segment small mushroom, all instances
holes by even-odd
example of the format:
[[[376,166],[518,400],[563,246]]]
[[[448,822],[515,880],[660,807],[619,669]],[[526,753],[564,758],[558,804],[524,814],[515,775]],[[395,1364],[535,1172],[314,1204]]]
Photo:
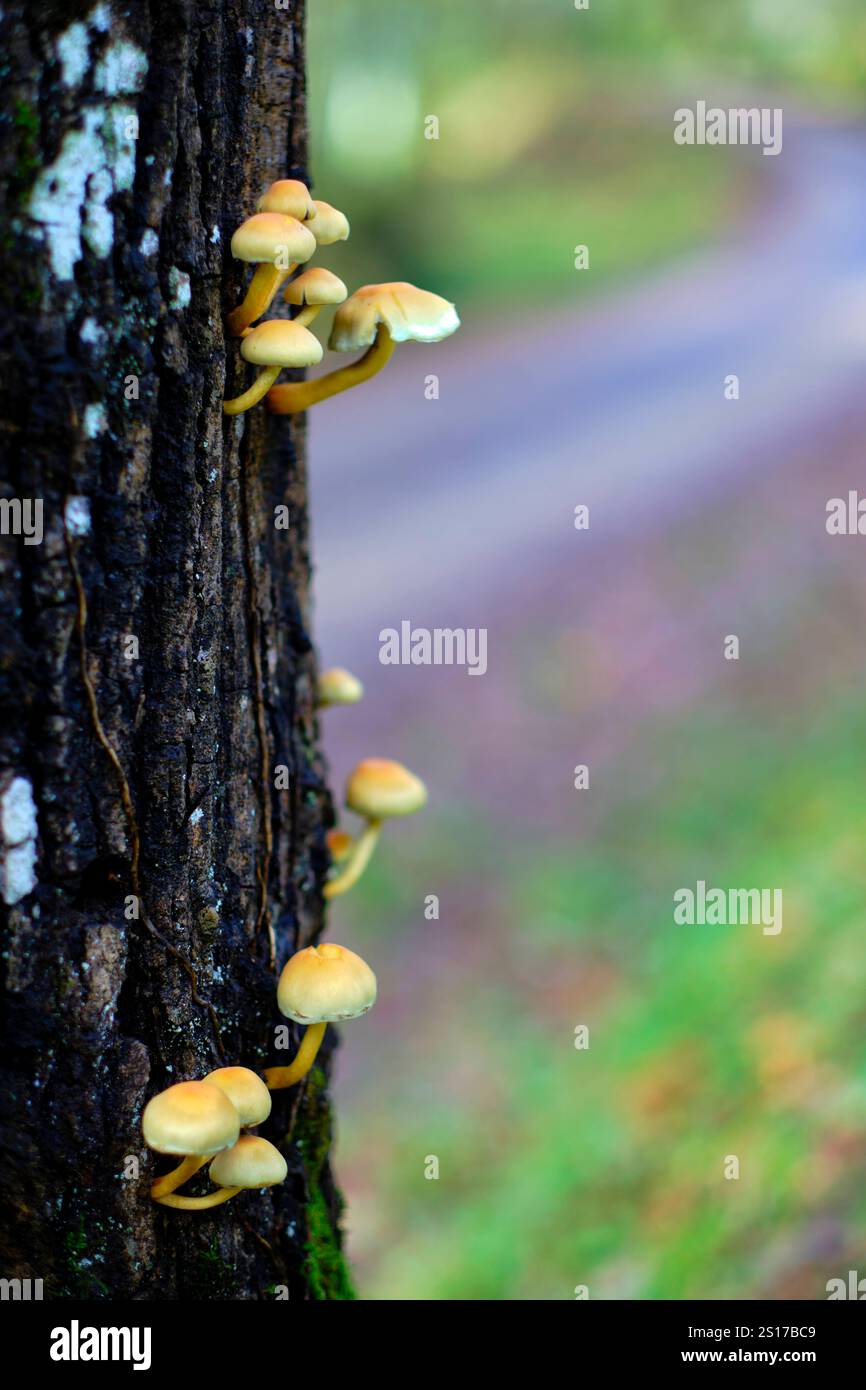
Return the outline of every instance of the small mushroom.
[[[332,943],[307,948],[292,956],[281,973],[277,994],[278,1007],[283,1015],[307,1026],[298,1052],[289,1066],[268,1068],[264,1073],[269,1089],[282,1089],[294,1085],[308,1073],[314,1062],[328,1023],[358,1018],[370,1010],[376,998],[377,988],[374,973],[362,958],[348,949]]]
[[[205,1083],[219,1088],[232,1103],[237,1113],[241,1127],[245,1129],[262,1124],[270,1115],[272,1103],[269,1092],[259,1075],[247,1068],[236,1065],[215,1069],[204,1078]]]
[[[287,1164],[282,1154],[268,1141],[258,1136],[243,1134],[232,1147],[220,1153],[210,1165],[209,1176],[217,1186],[217,1190],[199,1197],[189,1197],[173,1194],[164,1198],[161,1204],[182,1210],[205,1210],[224,1203],[245,1189],[258,1189],[279,1184],[285,1180],[287,1173]]]
[[[315,252],[317,243],[308,227],[294,217],[275,212],[260,212],[247,219],[234,233],[231,243],[232,256],[257,266],[243,302],[227,316],[228,330],[235,336],[241,336],[247,327],[266,312],[275,294],[299,263],[306,262]]]
[[[320,200],[313,200],[314,213],[311,222],[310,229],[313,233],[318,245],[330,245],[340,241],[347,240],[350,234],[350,225],[344,214],[328,203]]]
[[[359,679],[343,668],[335,667],[327,670],[319,676],[317,688],[317,706],[322,708],[334,705],[344,705],[357,703],[362,699],[364,692],[363,686]]]
[[[239,396],[223,402],[223,412],[228,415],[237,415],[251,408],[263,398],[282,370],[288,367],[305,367],[319,362],[323,354],[321,344],[305,327],[289,320],[266,320],[249,331],[242,340],[240,350],[243,359],[264,368],[250,388]]]
[[[348,779],[346,789],[346,804],[349,809],[364,817],[367,823],[342,863],[341,872],[324,886],[324,895],[330,898],[344,893],[356,883],[366,869],[377,843],[383,820],[409,815],[423,808],[427,801],[427,790],[423,782],[398,762],[372,757],[358,764]]]
[[[345,861],[351,851],[354,844],[354,837],[347,832],[339,829],[333,829],[326,833],[326,844],[333,864],[339,864]]]
[[[348,293],[347,287],[341,279],[325,268],[311,267],[288,284],[282,296],[287,303],[301,307],[301,311],[292,321],[303,326],[308,326],[315,318],[325,305],[336,305],[345,301]]]
[[[441,297],[404,282],[365,286],[354,292],[336,311],[328,348],[337,351],[368,349],[362,357],[350,365],[309,381],[284,385],[270,391],[267,402],[269,410],[279,414],[290,414],[305,410],[316,403],[364,382],[379,372],[389,360],[397,343],[407,341],[436,342],[452,334],[461,325],[455,306]]]
[[[290,216],[304,222],[316,217],[316,207],[305,183],[296,179],[282,179],[272,183],[257,204],[258,212],[273,212]]]
[[[238,1113],[228,1096],[217,1086],[201,1081],[188,1081],[174,1084],[150,1100],[142,1113],[142,1127],[145,1143],[156,1152],[184,1156],[184,1162],[151,1185],[151,1196],[158,1201],[186,1181],[211,1157],[234,1144],[238,1139],[240,1124]]]

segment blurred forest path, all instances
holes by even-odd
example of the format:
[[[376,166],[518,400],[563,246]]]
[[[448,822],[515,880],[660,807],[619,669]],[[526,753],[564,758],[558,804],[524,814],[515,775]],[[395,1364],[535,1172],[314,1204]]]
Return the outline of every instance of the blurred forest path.
[[[324,662],[346,662],[368,683],[364,703],[322,720],[334,785],[360,755],[403,758],[430,784],[430,812],[398,828],[359,886],[330,913],[337,939],[371,943],[383,1000],[339,1057],[337,1173],[349,1198],[349,1247],[365,1298],[563,1298],[579,1267],[602,1297],[812,1297],[860,1241],[856,1212],[862,1122],[841,1118],[862,1039],[861,733],[845,702],[862,707],[865,591],[857,542],[826,535],[825,503],[862,479],[866,337],[866,141],[861,130],[789,124],[781,158],[758,158],[759,194],[734,234],[658,272],[558,310],[524,308],[491,324],[464,312],[464,330],[443,344],[402,348],[377,382],[316,409],[309,418],[317,638]],[[668,929],[671,886],[703,877],[709,865],[720,881],[785,883],[785,968],[762,941],[696,939],[690,951]],[[477,681],[461,670],[378,666],[379,630],[408,618],[415,625],[488,626],[489,674]],[[755,1158],[751,1204],[720,1210],[700,1173],[727,1147],[732,1114]],[[775,1108],[765,1079],[793,1017],[831,1070],[792,1063],[794,1101]],[[587,1020],[602,1039],[593,1069],[573,1068],[573,1022]],[[450,1182],[425,1182],[420,1157],[440,1153]],[[803,1171],[822,1173],[831,1197],[807,1197]],[[592,770],[591,793],[575,792],[571,771],[579,760]],[[743,660],[723,660],[723,635],[739,634]],[[441,896],[441,919],[425,920],[423,894]],[[576,504],[590,505],[590,531],[572,529]],[[424,399],[427,374],[440,376],[440,400]],[[724,380],[739,375],[740,400],[725,400]]]
[[[766,186],[748,222],[730,239],[606,296],[551,311],[522,310],[493,324],[465,317],[462,333],[443,344],[404,347],[377,382],[318,408],[310,417],[317,636],[324,659],[365,669],[376,663],[379,628],[409,617],[415,624],[477,624],[503,595],[504,577],[566,557],[573,542],[573,510],[579,502],[591,507],[590,545],[702,506],[713,490],[802,444],[860,396],[866,349],[866,146],[861,131],[805,123],[786,130],[782,156],[757,160]],[[725,399],[725,378],[732,372],[740,377],[740,400]],[[425,399],[425,380],[432,372],[440,378],[440,399]],[[564,228],[565,255],[575,238]]]

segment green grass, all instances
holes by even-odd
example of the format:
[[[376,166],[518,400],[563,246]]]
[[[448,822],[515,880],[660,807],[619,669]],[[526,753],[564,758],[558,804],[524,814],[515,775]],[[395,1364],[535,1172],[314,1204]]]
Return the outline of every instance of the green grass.
[[[866,1149],[866,1012],[862,992],[866,955],[862,904],[866,887],[866,766],[852,751],[866,747],[866,718],[859,703],[835,709],[820,726],[747,736],[740,727],[698,718],[653,732],[660,761],[668,743],[687,772],[662,798],[635,799],[580,844],[511,846],[500,862],[505,878],[492,916],[497,955],[482,972],[451,970],[445,1034],[418,1020],[420,1038],[383,1067],[365,1137],[350,1103],[338,1168],[373,1166],[386,1203],[360,1285],[365,1299],[570,1299],[577,1284],[589,1284],[591,1297],[695,1298],[822,1297],[826,1280],[864,1255],[866,1209],[857,1173]],[[724,886],[782,887],[786,914],[782,934],[766,938],[756,926],[676,927],[672,919],[672,892],[699,877]],[[386,869],[371,877],[358,910],[368,922],[395,909]],[[809,1232],[836,1226],[837,1253],[816,1256]],[[423,1180],[421,1157],[433,1151],[441,1157],[440,1181]],[[712,799],[707,798],[698,750],[718,775]],[[573,1026],[590,1024],[590,1051],[573,1049]],[[725,1181],[722,1164],[729,1153],[740,1158],[740,1180]],[[460,825],[465,864],[475,857]]]

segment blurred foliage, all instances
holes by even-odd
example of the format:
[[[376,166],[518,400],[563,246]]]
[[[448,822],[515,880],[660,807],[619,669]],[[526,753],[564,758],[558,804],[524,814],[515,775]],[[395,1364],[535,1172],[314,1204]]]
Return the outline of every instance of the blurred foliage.
[[[579,13],[565,0],[491,0],[473,7],[460,0],[398,6],[395,0],[330,0],[310,6],[309,42],[312,167],[318,194],[344,208],[354,226],[350,243],[329,249],[328,263],[351,283],[409,278],[461,302],[490,310],[532,300],[570,298],[724,231],[744,193],[726,150],[716,150],[712,160],[675,146],[670,138],[672,109],[708,94],[707,83],[754,92],[777,83],[798,100],[856,100],[863,91],[866,11],[859,0],[656,0],[650,5],[611,0]],[[573,247],[580,242],[593,248],[592,275],[575,274]],[[425,139],[425,122],[431,114],[439,120],[439,140]],[[738,178],[749,165],[736,162]]]
[[[857,1175],[866,1154],[866,971],[863,763],[866,717],[861,696],[839,700],[826,715],[749,720],[749,712],[689,707],[640,730],[649,764],[678,770],[661,791],[623,776],[606,817],[578,840],[523,821],[488,824],[468,806],[425,818],[422,842],[403,826],[340,909],[341,939],[367,943],[381,980],[376,1016],[345,1030],[337,1169],[352,1194],[348,1223],[365,1299],[567,1299],[585,1282],[595,1298],[821,1297],[827,1279],[863,1265],[866,1197]],[[310,6],[311,160],[317,194],[345,208],[354,234],[321,259],[350,282],[410,278],[487,315],[580,295],[721,233],[751,195],[756,160],[675,147],[671,112],[700,98],[761,93],[786,107],[861,108],[866,9],[861,0],[605,0],[578,14],[567,0],[441,0],[423,5],[384,0],[313,0]],[[670,889],[710,875],[716,884],[785,885],[785,930],[773,939],[754,927],[675,928]],[[431,872],[450,909],[426,932],[417,932],[417,889]],[[574,245],[591,245],[593,274],[574,273]],[[723,1159],[733,1152],[744,1161],[739,1182],[724,1181]],[[573,1028],[591,1026],[591,1056],[574,1049]],[[424,1155],[439,1155],[443,1180],[424,1180]],[[440,118],[440,141],[423,138],[428,114]],[[380,1029],[364,1066],[363,1028]]]
[[[822,723],[777,732],[713,722],[698,714],[651,730],[655,759],[683,774],[664,794],[617,801],[616,812],[584,842],[545,843],[441,824],[426,862],[439,864],[452,904],[468,887],[450,879],[448,845],[460,844],[464,870],[499,887],[478,928],[496,963],[468,950],[464,979],[451,967],[433,1029],[418,1019],[410,1048],[383,1062],[375,1084],[341,1101],[345,1124],[338,1162],[373,1209],[351,1212],[363,1233],[366,1299],[570,1299],[577,1284],[589,1284],[592,1298],[822,1297],[826,1280],[860,1264],[866,1236],[866,1201],[858,1175],[866,1150],[866,1011],[861,988],[866,969],[863,765],[849,753],[866,742],[866,721],[861,700],[832,709]],[[674,926],[670,885],[692,885],[706,874],[710,844],[713,884],[784,885],[784,930],[766,938],[758,926]],[[397,910],[402,857],[382,855],[354,903],[360,932],[389,921],[395,950],[411,909]],[[432,1149],[441,1158],[442,1181],[424,1180],[421,1159]],[[741,1159],[740,1181],[725,1181],[722,1162],[729,1153]],[[573,1047],[575,1023],[590,1026],[590,1053]],[[713,795],[706,795],[707,766],[712,766]]]

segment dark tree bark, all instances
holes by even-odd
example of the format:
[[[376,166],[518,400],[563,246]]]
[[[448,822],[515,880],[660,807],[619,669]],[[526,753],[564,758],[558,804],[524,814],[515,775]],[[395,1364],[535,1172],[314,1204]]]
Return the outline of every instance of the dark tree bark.
[[[256,1068],[291,1059],[275,1047],[275,976],[288,954],[318,937],[331,805],[316,744],[314,659],[307,628],[308,564],[305,472],[299,426],[255,412],[225,421],[220,402],[242,389],[247,376],[223,319],[242,294],[243,269],[227,254],[231,232],[273,178],[306,175],[302,0],[110,0],[32,5],[16,0],[2,17],[2,174],[8,198],[3,225],[2,428],[4,529],[16,531],[15,501],[42,500],[44,535],[0,534],[0,588],[4,625],[0,687],[0,874],[4,900],[3,1277],[43,1278],[46,1298],[350,1298],[340,1247],[338,1198],[329,1169],[328,1046],[305,1087],[279,1094],[263,1134],[281,1147],[290,1168],[286,1184],[198,1214],[163,1210],[148,1200],[149,1182],[169,1165],[144,1150],[139,1121],[149,1096],[228,1061]],[[279,506],[289,505],[290,529],[277,526]],[[278,767],[289,769],[289,790],[276,787]]]

